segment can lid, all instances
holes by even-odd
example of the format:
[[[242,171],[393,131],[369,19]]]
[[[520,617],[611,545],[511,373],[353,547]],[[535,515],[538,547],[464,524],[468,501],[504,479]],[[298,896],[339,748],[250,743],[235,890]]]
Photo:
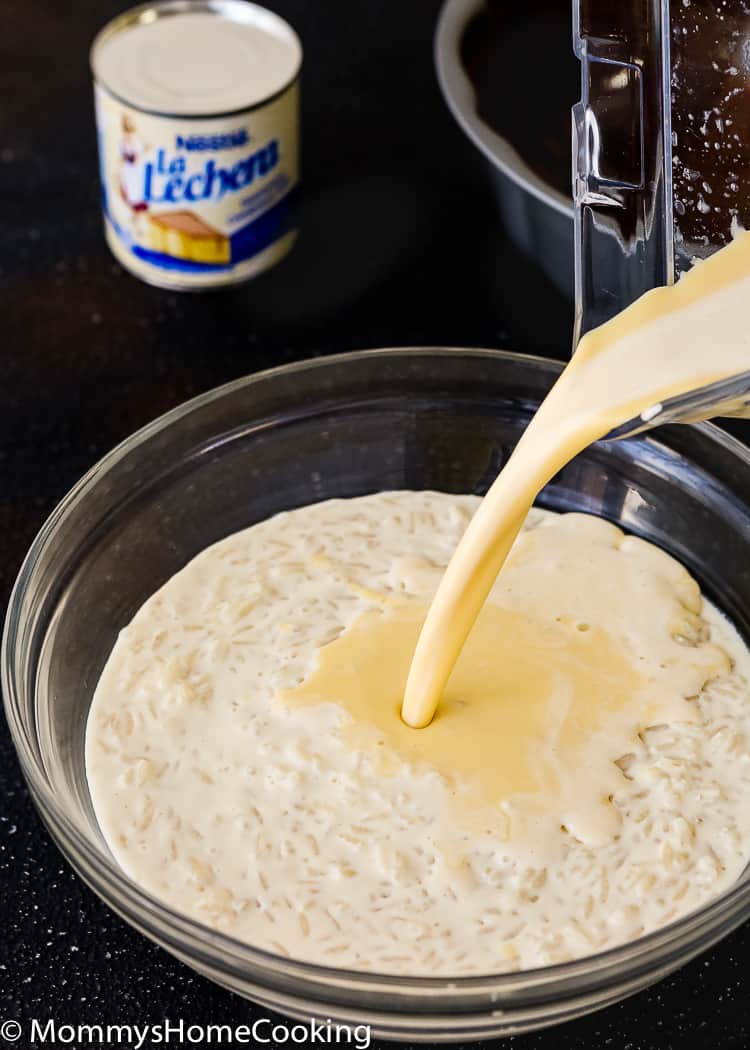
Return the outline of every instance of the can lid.
[[[93,42],[90,63],[96,80],[125,103],[149,112],[178,116],[215,116],[255,107],[277,94],[294,81],[302,62],[301,40],[287,22],[261,6],[241,0],[167,0],[161,3],[140,5],[106,25]]]

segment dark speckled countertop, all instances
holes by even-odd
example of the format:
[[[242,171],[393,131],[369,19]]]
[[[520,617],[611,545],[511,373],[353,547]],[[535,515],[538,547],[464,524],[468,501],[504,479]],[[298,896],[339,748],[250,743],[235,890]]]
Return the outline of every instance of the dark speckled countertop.
[[[99,456],[139,426],[195,393],[254,370],[311,355],[382,345],[437,344],[505,347],[563,357],[569,344],[571,312],[530,263],[518,257],[499,229],[480,162],[443,108],[432,69],[431,42],[438,0],[352,4],[343,0],[271,0],[270,5],[297,27],[305,48],[303,87],[303,152],[305,185],[300,238],[294,253],[273,271],[245,287],[204,296],[182,296],[152,289],[120,270],[105,247],[100,227],[94,126],[87,63],[88,43],[102,23],[125,6],[115,0],[76,0],[76,4],[4,0],[0,52],[0,296],[0,590],[5,603],[26,547],[56,501]],[[40,825],[25,790],[5,728],[0,739],[0,1021],[55,1018],[59,1023],[245,1023],[258,1009],[199,978],[122,923],[72,873]],[[509,1040],[518,1050],[594,1048],[660,1050],[687,1045],[715,1048],[746,1047],[750,1041],[750,929],[744,927],[711,952],[644,994],[564,1028]],[[34,1046],[25,1033],[16,1045]]]

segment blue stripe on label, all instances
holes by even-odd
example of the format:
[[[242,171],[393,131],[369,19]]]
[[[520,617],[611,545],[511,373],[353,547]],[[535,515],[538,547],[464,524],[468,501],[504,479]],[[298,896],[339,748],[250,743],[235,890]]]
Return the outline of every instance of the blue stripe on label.
[[[293,228],[296,216],[297,190],[293,189],[262,215],[232,234],[230,241],[232,262],[235,263],[252,257],[286,234]]]
[[[230,240],[231,261],[227,263],[209,263],[192,261],[148,249],[132,242],[128,245],[135,256],[151,264],[165,270],[194,273],[231,271],[237,263],[257,255],[294,228],[296,223],[297,188],[290,191],[266,212],[231,235]],[[108,216],[120,237],[127,243],[129,239],[123,236],[123,232]]]
[[[226,264],[217,264],[198,262],[177,257],[145,248],[137,244],[131,244],[131,250],[135,256],[161,269],[174,271],[195,273],[206,272],[217,272],[232,270],[232,263]]]

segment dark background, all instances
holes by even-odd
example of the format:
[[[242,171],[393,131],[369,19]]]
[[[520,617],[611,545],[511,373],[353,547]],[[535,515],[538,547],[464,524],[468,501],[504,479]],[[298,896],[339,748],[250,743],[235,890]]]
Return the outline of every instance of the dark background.
[[[25,550],[50,509],[81,474],[118,440],[187,397],[247,372],[307,356],[365,347],[420,344],[492,346],[565,357],[570,345],[571,311],[528,261],[518,257],[499,229],[481,162],[445,111],[433,74],[431,47],[438,0],[269,0],[269,5],[291,21],[304,40],[303,137],[304,197],[300,240],[292,255],[266,276],[232,291],[186,296],[152,289],[121,270],[105,248],[100,226],[94,127],[87,59],[89,41],[104,21],[127,5],[111,1],[1,0],[0,44],[0,599],[4,607]],[[154,1023],[182,1018],[187,1023],[244,1023],[258,1014],[256,1008],[199,978],[121,923],[70,871],[33,813],[4,725],[0,743],[0,1020],[54,1017],[59,1023]],[[692,1043],[708,1048],[747,1047],[750,1031],[749,931],[745,927],[709,953],[643,995],[564,1028],[509,1040],[519,1050],[613,1047],[617,1050],[663,1050]]]

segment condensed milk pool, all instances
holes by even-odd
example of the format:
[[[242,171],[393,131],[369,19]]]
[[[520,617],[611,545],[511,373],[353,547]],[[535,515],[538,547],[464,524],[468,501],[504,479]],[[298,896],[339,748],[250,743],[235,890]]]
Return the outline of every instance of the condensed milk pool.
[[[166,2],[134,8],[105,26],[92,45],[91,60],[94,81],[105,231],[110,249],[125,267],[149,283],[177,289],[202,289],[246,280],[267,269],[287,253],[295,237],[294,205],[298,180],[298,79],[302,58],[302,47],[294,30],[278,16],[244,0]]]

